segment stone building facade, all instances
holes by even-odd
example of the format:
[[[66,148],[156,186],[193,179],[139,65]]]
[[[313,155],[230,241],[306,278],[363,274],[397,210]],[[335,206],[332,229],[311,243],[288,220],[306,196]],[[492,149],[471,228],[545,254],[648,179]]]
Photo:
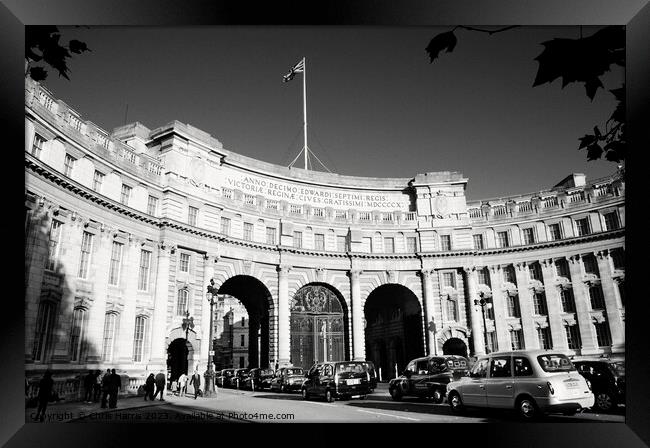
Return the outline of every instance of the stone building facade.
[[[367,178],[285,168],[232,153],[206,132],[176,121],[152,130],[137,122],[106,132],[82,116],[39,84],[28,79],[25,92],[25,243],[25,362],[28,375],[38,375],[48,367],[60,375],[113,366],[133,379],[132,388],[146,372],[166,369],[170,344],[185,337],[189,370],[206,368],[210,320],[206,288],[212,279],[220,294],[238,298],[248,312],[247,367],[307,364],[332,357],[373,360],[388,377],[412,358],[427,353],[464,353],[471,356],[498,349],[547,347],[578,355],[623,354],[625,317],[624,270],[625,182],[622,170],[602,179],[587,181],[583,175],[573,174],[551,188],[529,194],[467,202],[465,192],[468,180],[457,172],[430,172],[410,178]],[[195,327],[186,334],[181,325],[187,311],[194,319]]]

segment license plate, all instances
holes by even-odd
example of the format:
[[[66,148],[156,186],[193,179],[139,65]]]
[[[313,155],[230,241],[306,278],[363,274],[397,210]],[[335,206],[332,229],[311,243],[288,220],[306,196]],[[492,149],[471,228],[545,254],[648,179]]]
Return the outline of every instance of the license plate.
[[[569,389],[574,389],[580,386],[578,382],[569,381],[571,382],[566,382],[566,387]]]
[[[361,380],[359,379],[347,379],[347,384],[349,385],[353,385],[360,384]]]

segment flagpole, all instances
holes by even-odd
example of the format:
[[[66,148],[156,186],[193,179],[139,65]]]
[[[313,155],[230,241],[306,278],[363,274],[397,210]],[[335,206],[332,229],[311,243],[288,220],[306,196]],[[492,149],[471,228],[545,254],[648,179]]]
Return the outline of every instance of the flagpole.
[[[307,138],[307,119],[306,96],[306,59],[304,56],[303,61],[303,101],[304,123],[304,169],[307,170],[308,151]]]

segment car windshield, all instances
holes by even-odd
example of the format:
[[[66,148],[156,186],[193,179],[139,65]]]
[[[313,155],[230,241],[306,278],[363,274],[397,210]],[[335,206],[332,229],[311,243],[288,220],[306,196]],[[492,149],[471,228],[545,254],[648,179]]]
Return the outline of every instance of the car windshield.
[[[546,354],[537,357],[538,362],[544,371],[549,372],[562,372],[575,371],[575,368],[571,362],[568,357],[562,354]]]
[[[291,369],[287,369],[285,373],[288,375],[296,375],[303,374],[303,369],[299,368],[295,368]]]
[[[614,362],[609,364],[609,366],[612,372],[617,376],[625,376],[625,364],[622,362]]]
[[[342,373],[363,373],[366,371],[366,367],[364,367],[363,363],[343,363],[337,365],[337,372]]]

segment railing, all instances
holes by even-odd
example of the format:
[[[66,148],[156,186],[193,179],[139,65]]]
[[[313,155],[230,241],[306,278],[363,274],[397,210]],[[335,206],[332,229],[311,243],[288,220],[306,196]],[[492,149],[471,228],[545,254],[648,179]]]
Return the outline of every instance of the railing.
[[[255,205],[256,201],[256,200],[255,196],[250,195],[246,194],[245,196],[244,194],[244,201],[246,205]]]
[[[480,218],[482,217],[482,213],[480,208],[475,208],[471,209],[468,209],[469,214],[470,218]]]
[[[416,212],[409,212],[405,214],[405,216],[404,220],[407,221],[415,221],[416,219]]]
[[[338,220],[347,220],[347,213],[346,211],[336,210],[335,213],[335,219]]]
[[[266,208],[274,210],[279,210],[279,202],[276,200],[272,200],[268,199],[270,200],[266,200]]]
[[[518,202],[517,205],[517,210],[520,212],[531,212],[533,209],[532,203],[529,201],[525,201],[523,202]]]
[[[233,190],[228,188],[222,188],[222,194],[224,198],[229,199],[233,199]]]
[[[507,215],[507,210],[505,206],[503,205],[499,205],[501,206],[496,206],[492,207],[492,209],[495,217],[496,216],[500,216]]]
[[[567,195],[569,204],[570,203],[574,203],[583,202],[585,201],[585,194],[583,190],[575,192],[570,193]]]
[[[302,206],[293,204],[290,204],[290,207],[289,212],[293,214],[302,214]]]
[[[558,205],[558,200],[557,196],[550,196],[552,197],[548,197],[542,198],[542,203],[544,208],[548,208],[553,207]]]
[[[382,221],[386,221],[390,222],[394,221],[394,214],[392,213],[383,213],[382,216]]]
[[[320,208],[313,208],[312,211],[313,216],[320,217],[324,217],[324,209]]]

